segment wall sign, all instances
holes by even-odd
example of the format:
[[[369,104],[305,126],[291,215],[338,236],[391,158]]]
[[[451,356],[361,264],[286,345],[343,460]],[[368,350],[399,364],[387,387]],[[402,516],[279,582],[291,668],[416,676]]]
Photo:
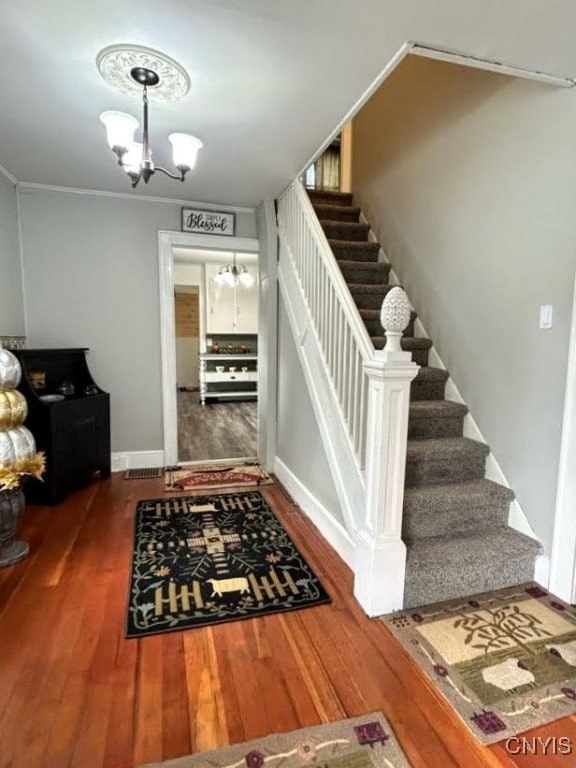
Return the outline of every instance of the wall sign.
[[[235,213],[196,209],[182,208],[182,231],[203,234],[210,234],[224,236],[234,236],[235,228]]]

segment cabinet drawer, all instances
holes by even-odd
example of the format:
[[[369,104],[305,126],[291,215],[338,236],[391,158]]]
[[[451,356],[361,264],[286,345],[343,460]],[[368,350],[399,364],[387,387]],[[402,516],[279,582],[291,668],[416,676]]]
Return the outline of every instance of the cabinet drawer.
[[[215,382],[232,382],[236,381],[251,382],[257,381],[257,371],[250,371],[244,372],[240,371],[232,372],[227,371],[223,372],[216,372],[210,371],[205,374],[206,382],[214,383]]]

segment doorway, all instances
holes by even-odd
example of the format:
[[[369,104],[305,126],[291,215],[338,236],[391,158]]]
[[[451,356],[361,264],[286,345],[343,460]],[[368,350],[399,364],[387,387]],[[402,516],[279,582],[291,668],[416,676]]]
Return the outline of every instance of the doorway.
[[[233,458],[258,458],[258,447],[262,442],[262,431],[266,425],[266,413],[262,419],[262,406],[266,401],[268,378],[261,373],[259,362],[265,372],[269,354],[268,343],[263,343],[256,355],[256,364],[248,362],[249,352],[257,353],[260,330],[256,325],[253,333],[242,335],[247,329],[239,322],[236,327],[218,327],[208,323],[207,314],[213,308],[207,288],[213,284],[213,273],[233,260],[235,253],[238,263],[247,264],[255,277],[253,294],[257,317],[266,314],[272,297],[268,294],[264,297],[259,276],[258,240],[251,238],[209,236],[173,232],[159,232],[160,303],[164,445],[164,459],[167,466],[180,463],[200,462]],[[198,292],[198,336],[176,336],[176,293],[194,294]],[[188,367],[189,383],[178,385],[178,370],[177,339],[198,339],[198,385]],[[195,416],[188,449],[179,427],[178,397],[182,394],[184,422],[191,405]],[[212,436],[219,421],[227,436],[219,450]],[[241,413],[247,430],[253,435],[251,444],[242,437],[243,431],[238,419],[233,419],[234,413]],[[236,393],[238,379],[252,381],[244,386],[254,393]],[[224,342],[225,353],[217,359],[212,357],[214,344],[222,346],[219,342]],[[235,313],[244,318],[241,295],[237,302],[231,301]],[[222,373],[229,374],[225,383],[217,381]],[[243,359],[236,363],[229,358],[229,354]],[[186,265],[188,276],[184,276],[182,265]],[[221,411],[227,418],[215,417]],[[236,455],[222,456],[222,452]],[[195,354],[188,348],[187,355]],[[261,393],[264,403],[260,403]]]
[[[258,263],[256,254],[188,248],[173,248],[177,409],[178,464],[237,459],[255,459],[258,451]],[[233,283],[232,265],[244,279]]]

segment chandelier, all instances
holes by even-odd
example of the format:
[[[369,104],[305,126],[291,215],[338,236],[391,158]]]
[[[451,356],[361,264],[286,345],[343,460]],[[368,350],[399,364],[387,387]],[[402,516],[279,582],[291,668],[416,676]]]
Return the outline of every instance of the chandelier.
[[[249,272],[247,268],[243,265],[236,266],[236,255],[234,254],[233,259],[233,263],[221,267],[213,280],[217,285],[226,286],[233,289],[239,285],[246,288],[251,287],[254,283],[254,278]]]
[[[153,160],[149,134],[149,94],[160,101],[174,101],[186,94],[190,85],[189,78],[180,65],[160,52],[138,46],[112,46],[100,52],[97,62],[100,72],[105,79],[124,93],[142,94],[142,142],[134,141],[134,134],[140,123],[131,115],[117,111],[105,111],[99,117],[106,128],[108,144],[117,157],[119,165],[126,171],[134,188],[142,178],[145,184],[158,171],[173,179],[183,181],[187,173],[195,166],[198,152],[203,145],[199,138],[183,133],[172,133],[167,137],[172,145],[173,162],[177,173],[155,165]]]

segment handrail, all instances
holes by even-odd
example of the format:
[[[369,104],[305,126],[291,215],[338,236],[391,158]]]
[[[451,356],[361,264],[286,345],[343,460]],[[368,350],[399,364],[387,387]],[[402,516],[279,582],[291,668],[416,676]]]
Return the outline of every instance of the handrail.
[[[310,314],[311,322],[319,343],[343,420],[360,468],[364,467],[366,445],[368,380],[363,365],[373,358],[375,350],[367,330],[359,314],[347,284],[339,268],[309,199],[300,181],[296,180],[283,192],[278,201],[278,219],[279,231],[285,242]]]

